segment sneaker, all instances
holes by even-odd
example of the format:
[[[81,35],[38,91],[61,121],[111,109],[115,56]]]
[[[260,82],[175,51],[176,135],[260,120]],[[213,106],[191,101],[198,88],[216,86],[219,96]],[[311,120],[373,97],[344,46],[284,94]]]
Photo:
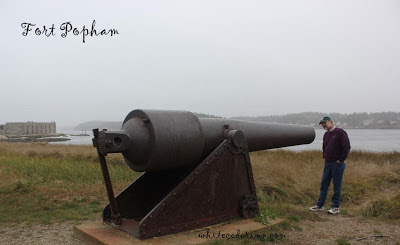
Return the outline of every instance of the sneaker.
[[[309,208],[310,211],[320,211],[324,210],[324,207],[320,207],[316,205]]]
[[[328,213],[333,214],[335,214],[340,213],[339,208],[333,208],[333,207],[329,209],[328,212]]]

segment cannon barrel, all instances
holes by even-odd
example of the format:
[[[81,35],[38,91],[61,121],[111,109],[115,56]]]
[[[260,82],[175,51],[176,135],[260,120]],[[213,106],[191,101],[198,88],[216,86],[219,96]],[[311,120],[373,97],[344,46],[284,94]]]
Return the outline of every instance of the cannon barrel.
[[[120,131],[101,131],[99,135],[99,150],[102,154],[121,152],[130,168],[136,171],[154,171],[182,167],[200,163],[202,159],[212,152],[227,136],[232,131],[243,133],[250,151],[256,151],[312,143],[315,137],[315,130],[310,126],[236,120],[217,118],[199,118],[192,113],[187,111],[161,110],[141,110],[137,109],[130,112],[125,119]]]
[[[315,130],[311,127],[307,126],[235,120],[216,118],[199,118],[189,111],[135,110],[129,113],[123,123],[121,130],[113,131],[94,129],[93,144],[97,149],[107,192],[109,203],[103,210],[103,222],[112,222],[120,229],[142,239],[195,229],[239,218],[252,218],[259,212],[256,191],[249,152],[310,143],[315,139]],[[114,196],[105,156],[109,153],[122,153],[127,164],[135,171],[145,171],[118,195]]]

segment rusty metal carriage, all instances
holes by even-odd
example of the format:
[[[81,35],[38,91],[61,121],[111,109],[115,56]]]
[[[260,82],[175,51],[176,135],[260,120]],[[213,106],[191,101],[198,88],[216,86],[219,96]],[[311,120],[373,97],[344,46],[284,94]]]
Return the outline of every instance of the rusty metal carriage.
[[[158,110],[134,110],[126,116],[120,131],[94,130],[93,144],[98,150],[110,202],[103,210],[103,221],[116,224],[118,228],[142,239],[198,228],[238,218],[253,218],[259,211],[249,152],[310,143],[315,139],[315,132],[312,127],[300,125],[271,123],[213,118],[198,118],[193,113],[186,111]],[[115,198],[105,160],[105,156],[110,153],[121,153],[129,167],[135,171],[144,172],[118,195]]]

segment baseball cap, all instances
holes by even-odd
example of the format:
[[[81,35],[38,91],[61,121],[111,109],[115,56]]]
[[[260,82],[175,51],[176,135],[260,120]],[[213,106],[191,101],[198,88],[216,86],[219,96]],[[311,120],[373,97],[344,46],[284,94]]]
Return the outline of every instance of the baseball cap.
[[[323,116],[325,117],[321,118],[319,124],[320,124],[327,121],[331,121],[331,118],[327,116]]]

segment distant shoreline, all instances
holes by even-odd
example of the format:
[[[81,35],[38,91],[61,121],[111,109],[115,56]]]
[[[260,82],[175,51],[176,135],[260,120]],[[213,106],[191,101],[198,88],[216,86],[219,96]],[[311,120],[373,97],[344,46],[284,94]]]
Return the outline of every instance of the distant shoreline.
[[[346,127],[336,126],[343,129],[353,129],[368,130],[400,130],[400,128],[362,128],[350,127]],[[325,130],[321,128],[323,127],[318,128],[320,127],[313,127],[314,129],[318,129]]]
[[[66,136],[68,135],[61,133],[56,133],[58,134],[40,135],[0,135],[0,142],[17,143],[23,143],[42,142],[58,142],[67,141],[71,140]]]

